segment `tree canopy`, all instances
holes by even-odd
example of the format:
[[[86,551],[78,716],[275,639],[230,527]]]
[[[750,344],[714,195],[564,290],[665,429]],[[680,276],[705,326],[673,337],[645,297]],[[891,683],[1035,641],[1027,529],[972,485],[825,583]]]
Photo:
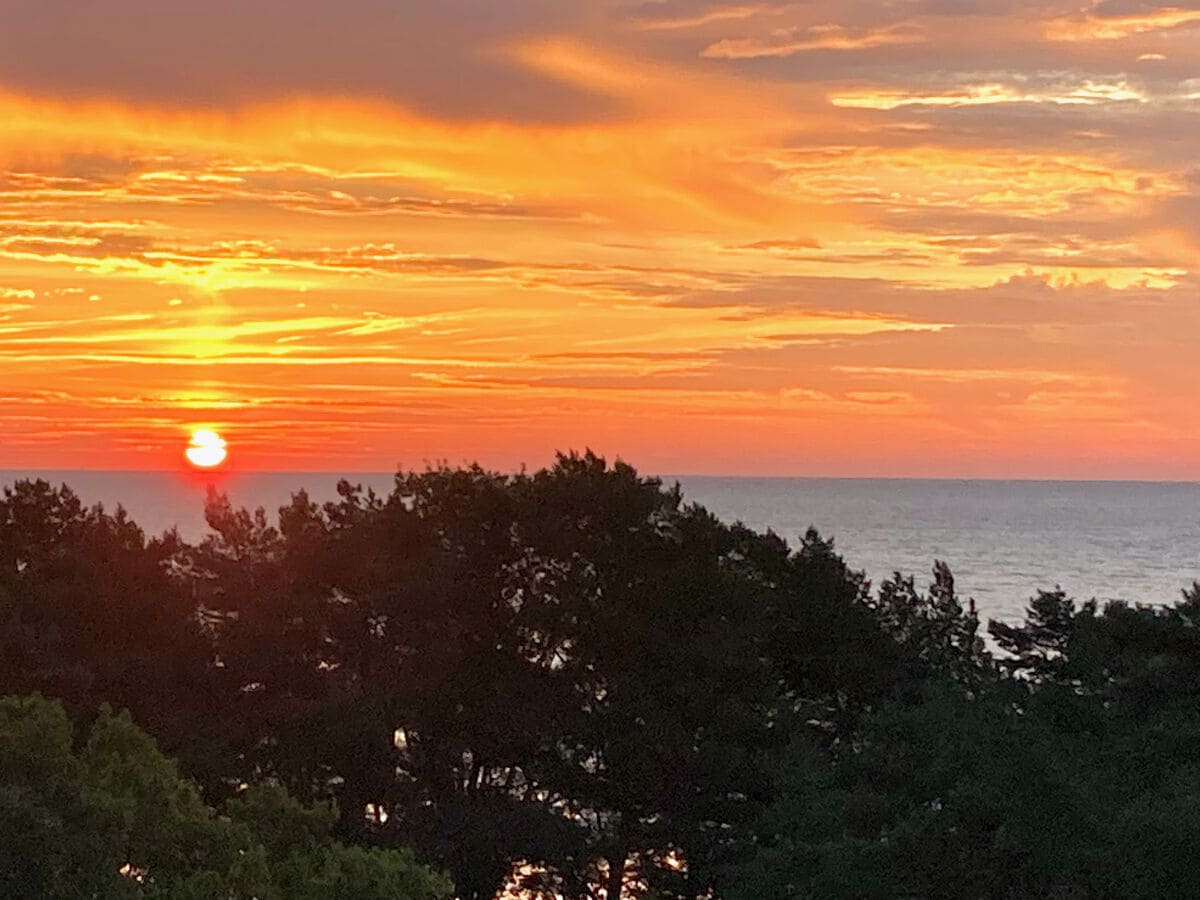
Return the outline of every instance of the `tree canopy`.
[[[449,888],[423,865],[447,871],[459,898],[491,898],[506,884],[561,898],[675,898],[1177,896],[1188,842],[1200,836],[1195,815],[1200,588],[1172,607],[1077,604],[1057,590],[1037,596],[1023,623],[991,623],[986,644],[973,603],[958,597],[950,570],[936,563],[928,591],[904,573],[873,587],[813,530],[795,543],[716,518],[664,483],[590,454],[563,455],[548,469],[504,475],[474,466],[399,473],[385,497],[342,481],[335,501],[317,505],[302,491],[274,517],[209,496],[209,536],[192,545],[173,534],[147,539],[123,512],[84,507],[69,489],[22,481],[0,497],[0,694],[42,693],[62,700],[6,699],[5,833],[15,835],[5,866],[37,865],[52,898],[55,878],[88,878],[146,892],[170,883],[177,897],[274,889],[282,896],[439,896]],[[113,880],[113,852],[128,866],[153,878]],[[133,721],[179,762],[184,779]]]
[[[278,786],[267,783],[246,788],[219,813],[204,802],[199,790],[129,717],[102,706],[86,740],[76,749],[70,721],[60,704],[35,695],[0,698],[0,865],[0,890],[5,896],[73,900],[80,898],[203,900],[331,900],[348,897],[396,900],[447,900],[451,883],[418,863],[409,851],[350,848],[330,839],[334,818],[330,808],[304,807]]]

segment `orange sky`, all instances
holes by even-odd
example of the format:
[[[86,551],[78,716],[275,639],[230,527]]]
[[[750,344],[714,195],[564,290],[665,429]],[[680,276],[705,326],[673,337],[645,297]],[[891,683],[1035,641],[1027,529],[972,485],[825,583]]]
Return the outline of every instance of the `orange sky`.
[[[615,0],[259,1],[11,0],[0,37],[0,468],[176,468],[192,427],[215,427],[230,441],[230,463],[244,469],[382,470],[436,460],[541,465],[555,449],[592,447],[657,472],[1200,478],[1200,3],[908,0],[901,2],[619,2]]]

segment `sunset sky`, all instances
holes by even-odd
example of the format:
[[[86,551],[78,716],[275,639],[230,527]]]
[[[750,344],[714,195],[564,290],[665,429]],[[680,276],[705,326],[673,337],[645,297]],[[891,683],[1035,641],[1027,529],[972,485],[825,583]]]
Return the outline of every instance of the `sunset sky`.
[[[1200,478],[1200,1],[908,0],[709,3],[701,0],[339,0],[6,0],[0,35],[0,468],[177,468],[193,428],[214,428],[229,442],[229,464],[246,469],[381,470],[433,460],[542,465],[556,449],[591,447],[655,473]]]

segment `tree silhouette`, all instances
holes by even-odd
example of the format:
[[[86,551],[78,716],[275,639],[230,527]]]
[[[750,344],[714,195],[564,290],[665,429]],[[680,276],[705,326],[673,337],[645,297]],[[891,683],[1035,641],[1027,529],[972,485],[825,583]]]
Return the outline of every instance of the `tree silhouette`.
[[[39,480],[15,483],[0,494],[0,690],[13,693],[41,691],[63,699],[73,709],[93,712],[102,700],[130,708],[172,748],[186,744],[192,710],[181,708],[180,699],[202,696],[209,688],[211,653],[186,586],[170,564],[182,545],[173,533],[150,541],[120,507],[111,515],[98,505],[87,509],[70,489]]]
[[[332,900],[346,897],[385,900],[447,900],[451,888],[445,879],[419,865],[410,853],[346,847],[329,839],[332,811],[305,808],[276,787],[254,787],[229,804],[224,817],[204,803],[196,786],[178,775],[176,766],[128,716],[102,708],[83,748],[74,751],[71,725],[61,705],[33,696],[0,698],[0,866],[0,892],[6,896],[69,900],[80,898],[235,898],[239,900]]]
[[[27,698],[0,702],[0,887],[33,884],[22,896],[441,897],[449,887],[416,859],[448,871],[458,898],[488,899],[507,883],[568,898],[1023,897],[1188,897],[1190,848],[1200,836],[1196,755],[1200,745],[1200,585],[1169,608],[1075,602],[1059,590],[1038,593],[1021,623],[990,623],[991,650],[980,640],[978,615],[940,562],[926,591],[900,572],[874,589],[814,530],[792,547],[777,535],[722,522],[659,481],[590,453],[562,455],[546,470],[502,474],[471,465],[399,473],[385,496],[342,481],[335,501],[317,505],[302,491],[274,517],[208,497],[209,535],[192,546],[171,533],[149,540],[123,512],[85,507],[68,488],[21,481],[0,495],[0,694],[47,693],[65,706]],[[184,779],[131,720],[105,711],[104,702],[127,707],[195,782]]]

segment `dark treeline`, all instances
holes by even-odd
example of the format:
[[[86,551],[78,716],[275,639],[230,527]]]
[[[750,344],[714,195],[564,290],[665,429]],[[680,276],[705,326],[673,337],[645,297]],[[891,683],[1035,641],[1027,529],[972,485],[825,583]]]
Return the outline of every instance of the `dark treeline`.
[[[210,497],[208,538],[192,546],[172,534],[149,540],[124,513],[86,507],[66,488],[21,481],[0,498],[0,696],[0,827],[0,896],[54,896],[55,861],[26,836],[51,813],[28,808],[49,774],[29,761],[45,755],[71,768],[77,795],[96,798],[87,771],[96,735],[123,729],[154,772],[173,770],[153,746],[141,747],[135,721],[187,776],[156,775],[152,782],[238,832],[245,847],[271,848],[263,803],[285,820],[319,821],[326,803],[338,813],[279,875],[295,879],[319,849],[325,860],[361,852],[420,887],[396,897],[435,897],[440,881],[400,850],[449,875],[458,898],[481,900],[518,881],[533,894],[579,898],[1148,898],[1194,896],[1191,856],[1200,831],[1200,589],[1170,607],[1076,604],[1057,591],[1038,595],[1020,626],[991,623],[988,649],[972,605],[957,598],[951,573],[939,564],[927,593],[901,575],[873,588],[812,531],[797,545],[718,520],[661,483],[588,454],[531,474],[504,475],[469,467],[400,473],[386,498],[342,482],[337,502],[316,506],[302,492],[272,520]],[[97,896],[155,896],[156,865],[133,857],[112,862],[145,874]],[[262,897],[236,880],[192,881],[187,897]],[[46,751],[28,752],[35,720],[57,736]],[[103,705],[129,710],[133,721],[112,716]]]

